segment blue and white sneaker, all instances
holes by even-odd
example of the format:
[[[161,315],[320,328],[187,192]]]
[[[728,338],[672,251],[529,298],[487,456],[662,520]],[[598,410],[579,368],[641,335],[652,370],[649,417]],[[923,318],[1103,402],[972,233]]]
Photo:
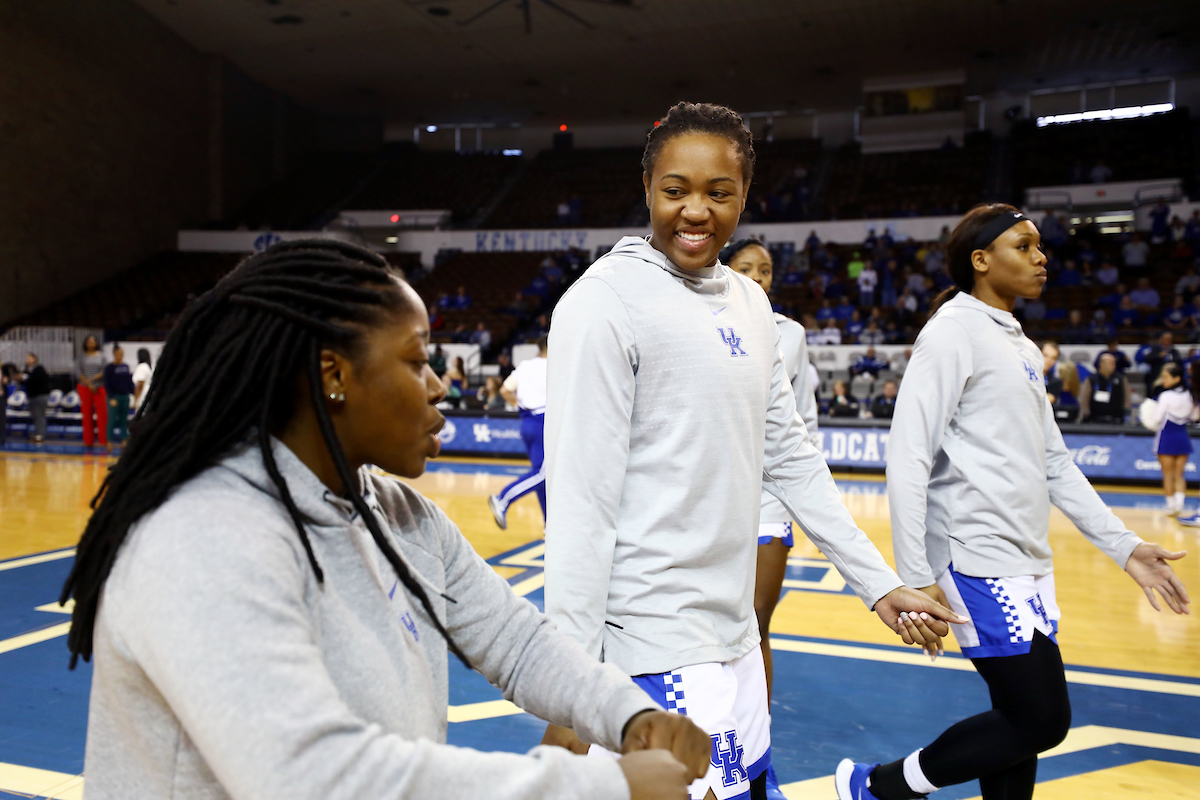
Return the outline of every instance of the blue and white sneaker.
[[[495,522],[500,529],[506,530],[507,526],[505,510],[499,497],[491,494],[488,498],[488,504],[494,518]]]
[[[1200,527],[1200,512],[1186,515],[1181,514],[1175,518],[1179,524],[1189,527]]]
[[[766,797],[770,800],[788,800],[782,792],[779,787],[778,779],[773,768],[773,764],[768,764],[766,771],[767,776],[765,781],[766,791]]]
[[[840,762],[835,773],[835,786],[839,800],[879,800],[867,787],[867,780],[873,769],[878,766],[879,762],[872,764],[854,762],[847,758]]]

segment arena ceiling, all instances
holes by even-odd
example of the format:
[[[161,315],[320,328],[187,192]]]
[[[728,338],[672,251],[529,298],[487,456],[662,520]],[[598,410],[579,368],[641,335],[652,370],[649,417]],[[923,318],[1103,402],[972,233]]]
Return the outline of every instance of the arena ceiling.
[[[851,106],[857,101],[863,78],[964,68],[971,94],[1190,73],[1200,68],[1200,2],[1193,0],[1146,2],[1095,0],[499,0],[136,0],[144,9],[202,52],[219,54],[256,79],[316,110],[370,115],[403,122],[585,122],[653,119],[678,98],[724,102],[744,112]]]

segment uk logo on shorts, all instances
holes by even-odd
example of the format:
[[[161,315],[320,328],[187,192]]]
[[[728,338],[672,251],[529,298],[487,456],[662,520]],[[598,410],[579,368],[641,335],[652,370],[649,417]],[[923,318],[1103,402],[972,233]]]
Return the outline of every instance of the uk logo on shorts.
[[[718,327],[717,329],[720,334],[723,341],[730,349],[730,353],[731,357],[747,356],[747,352],[741,347],[742,338],[737,336],[733,328],[726,328]]]
[[[738,744],[736,730],[729,730],[721,734],[710,735],[712,742],[712,749],[711,762],[713,766],[722,770],[722,784],[727,787],[735,785],[740,780],[749,782],[747,771],[743,764],[744,748]]]
[[[1036,616],[1040,618],[1048,628],[1051,624],[1045,609],[1040,593],[1026,599],[1026,602]]]

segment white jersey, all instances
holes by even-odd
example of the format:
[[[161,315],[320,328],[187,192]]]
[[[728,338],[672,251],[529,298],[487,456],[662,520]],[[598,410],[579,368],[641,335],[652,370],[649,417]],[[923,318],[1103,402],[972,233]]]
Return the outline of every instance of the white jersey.
[[[1168,421],[1180,425],[1185,425],[1192,419],[1195,406],[1190,393],[1181,385],[1172,389],[1161,392],[1157,398],[1159,422],[1157,427],[1161,430]]]
[[[143,390],[140,397],[134,399],[132,405],[135,410],[144,402],[149,392],[153,373],[151,366],[143,362],[138,364],[132,375],[132,379],[136,390],[137,382],[144,382]]]
[[[801,324],[782,314],[776,313],[774,317],[780,332],[779,346],[786,374],[790,380],[796,401],[797,411],[804,422],[810,441],[817,430],[818,412],[815,394],[811,376],[815,371],[808,359],[806,331]],[[779,499],[764,489],[762,493],[759,525],[788,523],[793,520]]]
[[[518,407],[535,415],[545,414],[546,390],[547,358],[543,355],[524,361],[516,367],[504,383],[504,388],[516,394]]]

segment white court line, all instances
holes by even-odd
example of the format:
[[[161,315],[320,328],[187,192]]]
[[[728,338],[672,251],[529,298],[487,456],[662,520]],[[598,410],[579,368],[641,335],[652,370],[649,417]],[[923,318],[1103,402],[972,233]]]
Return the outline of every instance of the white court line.
[[[69,549],[52,552],[0,562],[0,571],[4,571],[56,560],[73,557],[76,551],[74,547]]]
[[[84,780],[82,776],[32,768],[0,762],[0,791],[51,800],[82,800]]]

